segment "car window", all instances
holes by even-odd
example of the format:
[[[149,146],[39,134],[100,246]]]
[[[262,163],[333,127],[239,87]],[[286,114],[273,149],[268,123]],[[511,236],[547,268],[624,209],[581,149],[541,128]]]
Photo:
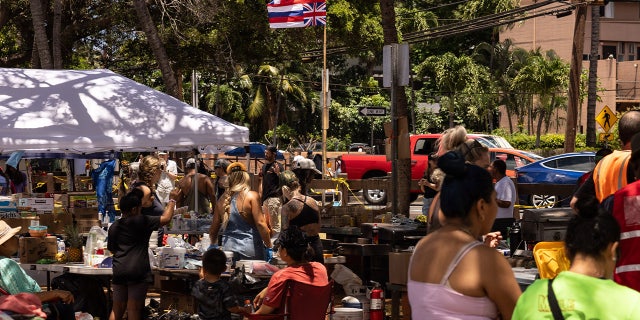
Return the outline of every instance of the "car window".
[[[427,155],[428,155],[434,151],[434,147],[435,143],[437,140],[436,138],[425,138],[421,139],[417,139],[414,149],[414,154]]]
[[[590,156],[571,156],[548,161],[543,164],[548,167],[561,169],[563,170],[584,171],[584,172],[592,170],[595,165],[594,157]]]
[[[495,159],[499,159],[505,161],[507,170],[515,170],[513,169],[517,167],[520,165],[517,165],[514,155],[502,152],[496,152],[495,157]]]
[[[525,158],[520,157],[518,156],[514,156],[516,165],[516,167],[520,167],[528,164],[533,162],[534,161],[530,161]]]

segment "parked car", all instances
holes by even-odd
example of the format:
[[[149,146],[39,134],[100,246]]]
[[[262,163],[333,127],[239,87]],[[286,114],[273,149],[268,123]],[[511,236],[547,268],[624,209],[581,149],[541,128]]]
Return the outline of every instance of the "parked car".
[[[580,152],[578,153],[567,153],[549,157],[516,169],[517,183],[564,184],[571,184],[576,185],[579,179],[584,173],[592,170],[595,166],[595,152]],[[519,196],[521,204],[527,204],[540,208],[553,206],[557,206],[559,201],[562,206],[568,205],[570,199],[561,199],[556,195],[539,195],[535,194],[531,195],[521,194]]]
[[[494,135],[485,134],[469,133],[467,136],[470,138],[478,140],[482,144],[488,147],[508,149],[514,149],[512,145],[503,137]]]
[[[361,179],[373,179],[387,176],[387,173],[391,171],[391,161],[388,161],[385,155],[357,154],[344,154],[342,157],[342,172],[347,173],[348,179],[352,180]],[[435,151],[435,142],[443,135],[439,133],[434,134],[419,134],[410,136],[411,164],[411,178],[415,180],[421,179],[427,163],[428,155]],[[363,198],[370,204],[379,205],[384,205],[387,201],[387,197],[386,190],[374,189],[363,189]],[[468,139],[476,139],[482,144],[490,148],[498,147],[486,138],[489,135],[473,134],[467,134]],[[419,189],[411,190],[410,200],[414,201],[421,193]]]
[[[494,148],[489,148],[491,161],[498,159],[505,161],[507,168],[507,176],[514,178],[516,177],[515,169],[529,164],[539,160],[543,159],[543,157],[533,153],[527,151],[514,149]]]

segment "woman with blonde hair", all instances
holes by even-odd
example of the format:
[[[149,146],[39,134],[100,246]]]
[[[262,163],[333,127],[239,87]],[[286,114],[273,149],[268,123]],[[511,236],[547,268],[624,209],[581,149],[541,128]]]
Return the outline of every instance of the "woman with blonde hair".
[[[227,167],[229,188],[216,204],[213,220],[209,233],[212,244],[217,245],[218,241],[218,235],[222,233],[221,245],[225,251],[233,251],[235,260],[250,259],[265,259],[265,248],[271,248],[272,246],[266,221],[261,209],[259,196],[257,192],[250,190],[250,177],[244,165],[238,161]]]

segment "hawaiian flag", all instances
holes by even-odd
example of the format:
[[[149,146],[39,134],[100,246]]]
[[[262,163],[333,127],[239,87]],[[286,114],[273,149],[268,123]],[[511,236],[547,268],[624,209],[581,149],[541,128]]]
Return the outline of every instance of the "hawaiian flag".
[[[326,4],[325,0],[272,0],[267,5],[270,28],[289,28],[313,26],[321,26],[326,24]]]

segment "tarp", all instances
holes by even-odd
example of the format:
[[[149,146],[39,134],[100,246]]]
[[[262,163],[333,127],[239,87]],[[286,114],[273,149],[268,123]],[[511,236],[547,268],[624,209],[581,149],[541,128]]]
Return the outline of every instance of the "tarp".
[[[245,157],[247,154],[246,150],[248,146],[249,152],[250,158],[265,159],[265,153],[267,146],[264,144],[257,142],[251,142],[247,147],[238,147],[230,150],[224,153],[224,154],[228,156]],[[276,159],[284,160],[284,156],[282,152],[278,150],[276,157]]]
[[[224,145],[243,146],[249,143],[249,128],[233,124],[189,105],[170,96],[108,70],[52,70],[0,68],[0,152],[4,154],[16,150],[25,150],[35,152],[52,152],[75,153],[166,150],[173,151],[185,151],[204,145]]]

